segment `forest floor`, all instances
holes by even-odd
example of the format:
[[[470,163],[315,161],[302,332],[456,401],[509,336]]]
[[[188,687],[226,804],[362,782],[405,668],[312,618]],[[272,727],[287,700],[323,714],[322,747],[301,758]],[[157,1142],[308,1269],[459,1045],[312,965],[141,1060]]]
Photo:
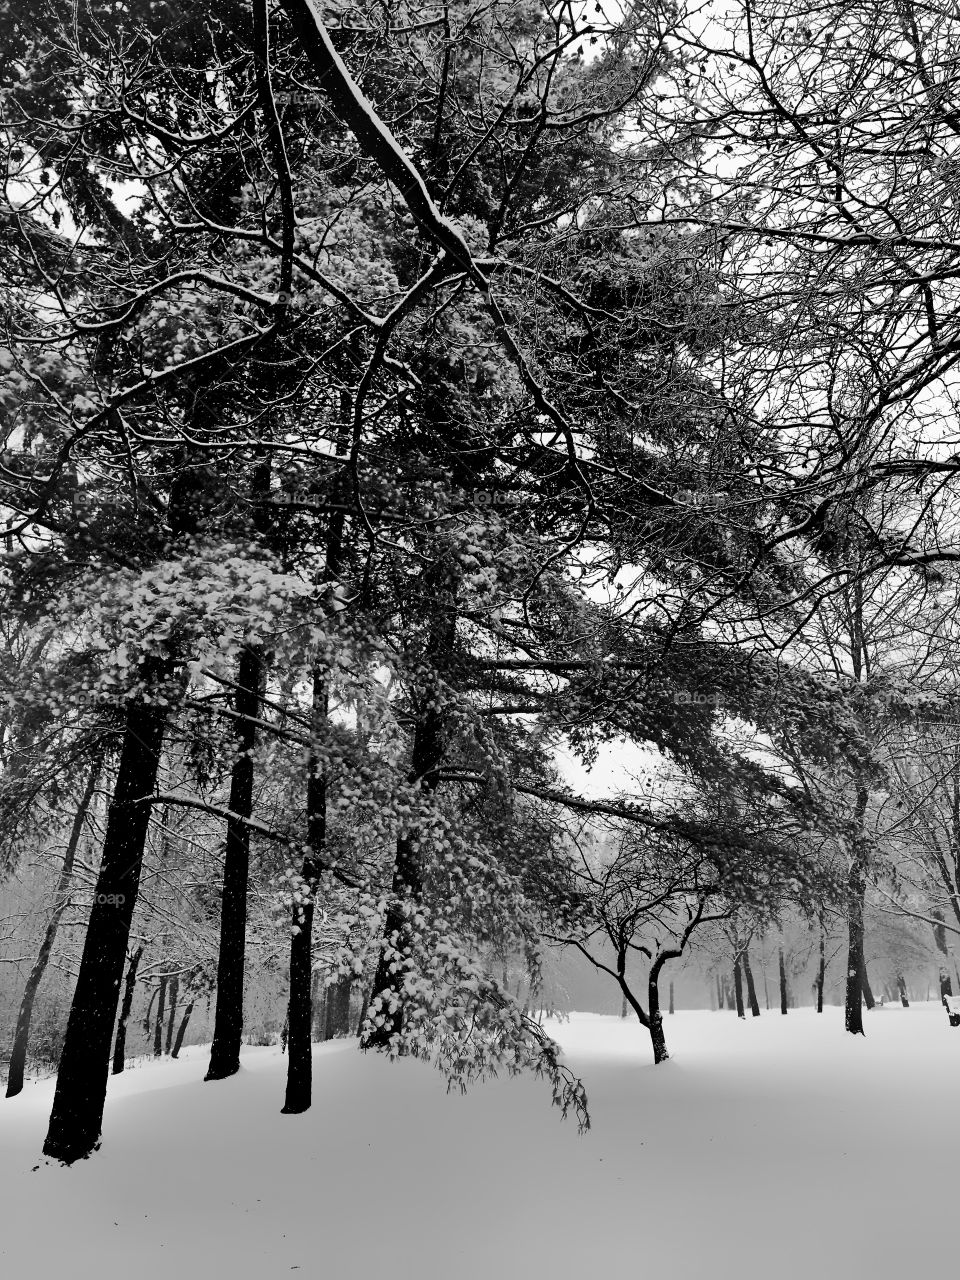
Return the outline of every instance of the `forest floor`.
[[[313,1109],[303,1116],[281,1116],[285,1061],[277,1048],[248,1048],[240,1075],[216,1084],[202,1083],[207,1052],[194,1046],[178,1061],[146,1062],[111,1080],[101,1151],[68,1169],[39,1158],[54,1081],[29,1083],[20,1098],[0,1101],[0,1274],[29,1280],[76,1274],[113,1280],[211,1276],[270,1280],[297,1270],[337,1280],[591,1280],[595,1277],[644,1276],[656,1280],[868,1280],[951,1272],[956,1262],[960,1039],[938,1004],[918,1004],[907,1010],[889,1005],[865,1015],[866,1039],[844,1035],[841,1010],[773,1012],[740,1023],[732,1013],[682,1012],[665,1020],[673,1059],[655,1069],[645,1032],[634,1022],[583,1014],[552,1028],[589,1091],[593,1129],[583,1137],[550,1106],[548,1087],[529,1079],[491,1081],[464,1096],[447,1094],[442,1076],[425,1064],[358,1054],[354,1041],[316,1047]]]

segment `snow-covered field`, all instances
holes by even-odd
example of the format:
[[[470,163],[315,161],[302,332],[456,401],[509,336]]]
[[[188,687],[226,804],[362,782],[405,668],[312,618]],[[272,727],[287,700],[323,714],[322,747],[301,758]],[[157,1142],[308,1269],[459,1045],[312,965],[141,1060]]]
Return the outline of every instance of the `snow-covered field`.
[[[531,1080],[493,1081],[464,1097],[446,1094],[443,1079],[426,1065],[359,1055],[352,1042],[316,1048],[314,1109],[302,1117],[281,1116],[284,1061],[277,1049],[247,1049],[241,1075],[217,1084],[202,1083],[206,1052],[193,1048],[178,1062],[147,1063],[110,1082],[102,1151],[67,1170],[38,1158],[54,1083],[29,1084],[19,1099],[0,1101],[0,1274],[35,1280],[73,1274],[111,1279],[214,1276],[268,1280],[298,1270],[335,1279],[474,1280],[652,1277],[662,1280],[892,1279],[953,1272],[956,1260],[960,1109],[960,1039],[937,1004],[872,1011],[864,1041],[843,1034],[841,1010],[775,1012],[741,1023],[730,1013],[682,1012],[666,1020],[673,1060],[654,1069],[645,1033],[634,1023],[584,1014],[553,1029],[587,1085],[594,1128],[582,1137],[550,1107],[547,1088]]]

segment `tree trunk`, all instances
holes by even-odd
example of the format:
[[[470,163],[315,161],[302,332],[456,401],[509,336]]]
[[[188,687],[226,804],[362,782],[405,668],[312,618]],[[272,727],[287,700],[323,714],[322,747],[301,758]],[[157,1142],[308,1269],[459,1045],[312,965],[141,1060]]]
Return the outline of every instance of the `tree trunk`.
[[[781,1015],[786,1015],[788,1011],[788,995],[784,954],[782,945],[778,950],[779,983]]]
[[[9,1064],[6,1097],[17,1096],[22,1090],[34,1001],[57,935],[59,923],[68,904],[67,893],[76,855],[86,818],[101,769],[101,760],[96,760],[91,767],[79,805],[75,814],[55,892],[56,904],[47,926],[36,958],[26,982],[19,1010]]]
[[[744,976],[746,981],[748,1003],[753,1017],[760,1017],[760,1011],[748,949],[745,947],[741,956]]]
[[[868,1010],[872,1010],[875,1006],[876,1002],[867,975],[866,963],[864,961],[861,973],[861,986],[864,1000]]]
[[[245,946],[247,895],[249,867],[249,828],[244,819],[251,818],[254,774],[253,754],[256,738],[254,719],[259,711],[259,689],[263,666],[261,652],[253,646],[245,646],[240,655],[234,703],[238,716],[236,736],[236,755],[232,768],[229,806],[232,817],[227,820],[214,1029],[210,1061],[205,1079],[209,1081],[227,1078],[238,1071],[243,1024]]]
[[[621,1009],[620,1018],[626,1018],[628,1013],[628,1004],[625,996],[622,996]]]
[[[298,1114],[308,1110],[312,1101],[312,1043],[311,1036],[313,987],[312,940],[316,893],[326,858],[327,787],[324,764],[313,745],[309,754],[306,785],[307,835],[308,852],[302,863],[301,873],[305,888],[305,900],[294,912],[289,965],[288,1028],[288,1067],[283,1114]],[[335,583],[340,575],[344,526],[343,512],[335,512],[331,517],[326,543],[325,574],[328,583]],[[326,670],[314,668],[312,684],[312,725],[315,740],[325,732],[329,713],[329,694]],[[327,603],[330,616],[335,616],[331,608],[332,600],[328,595]]]
[[[152,991],[149,997],[148,1002],[143,1021],[142,1029],[145,1036],[150,1034],[151,1021],[153,1006],[155,1000],[158,994],[159,988],[155,987]]]
[[[314,1005],[314,1034],[317,1041],[324,1042],[327,1038],[327,987],[320,985]]]
[[[322,990],[319,971],[314,971],[311,980],[311,1039],[317,1041],[322,1039],[320,1019],[319,1015],[322,1002]]]
[[[671,980],[669,984],[669,1002],[668,1011],[671,1016],[675,1013],[674,996],[674,982]]]
[[[165,1043],[165,1054],[170,1055],[172,1045],[179,988],[179,977],[175,974],[170,981],[168,990],[169,1002],[168,1020]]]
[[[403,1020],[403,987],[410,960],[412,926],[404,909],[407,901],[419,902],[422,896],[422,882],[417,833],[408,832],[398,838],[390,895],[384,926],[384,937],[370,996],[373,1017],[368,1013],[369,1032],[361,1039],[361,1048],[386,1048],[401,1033]],[[444,728],[443,719],[429,681],[419,692],[416,716],[409,783],[418,785],[425,795],[433,794],[439,784],[439,769],[444,755]],[[422,579],[425,599],[433,610],[425,657],[426,661],[442,671],[448,663],[455,644],[457,619],[454,572],[446,565],[441,563],[429,568]]]
[[[125,1068],[125,1048],[126,1028],[132,1006],[138,967],[144,948],[141,944],[130,958],[125,983],[124,993],[116,1033],[112,1069],[113,1074],[120,1074]]]
[[[722,1011],[724,1007],[724,993],[720,974],[718,972],[716,976],[716,989],[717,1007],[718,1011]]]
[[[825,958],[825,930],[821,927],[819,942],[819,957],[816,984],[816,1010],[818,1014],[822,1014],[823,1008],[826,963]]]
[[[349,978],[344,978],[339,992],[337,1018],[337,1036],[348,1036],[351,1030],[350,1015],[351,989],[351,982]]]
[[[942,914],[938,908],[932,908],[931,915],[936,922],[933,926],[933,932],[936,945],[943,958],[939,966],[939,977],[940,997],[942,1001],[945,996],[952,996],[952,985],[946,961],[949,957],[949,950],[947,945],[945,924]]]
[[[866,883],[866,855],[864,841],[860,832],[866,805],[866,790],[858,787],[855,812],[858,834],[853,846],[847,884],[848,952],[845,1009],[845,1029],[852,1034],[863,1034],[862,1006],[861,1001],[864,972],[864,907]]]
[[[139,881],[150,812],[149,798],[155,790],[165,724],[165,709],[161,704],[136,701],[128,704],[121,752],[114,791],[108,815],[100,868],[60,1062],[49,1126],[43,1150],[46,1155],[70,1163],[91,1153],[100,1138],[113,1030]],[[163,667],[153,675],[167,675]]]
[[[281,1110],[283,1114],[300,1114],[310,1107],[312,1100],[312,933],[315,909],[314,898],[322,867],[319,859],[304,859],[302,871],[307,899],[296,908],[290,949],[287,1024],[287,1050],[288,1056],[285,1101]],[[311,840],[311,848],[323,847]],[[314,820],[314,832],[320,824]]]
[[[898,992],[902,1007],[909,1008],[909,1001],[904,976],[897,973],[896,981]]]
[[[326,993],[324,1039],[328,1040],[348,1035],[351,1033],[350,1008],[351,982],[349,978],[341,978],[327,988]]]
[[[168,980],[166,976],[161,976],[159,984],[159,991],[154,1032],[154,1042],[153,1053],[154,1057],[160,1057],[162,1049],[162,1043],[163,1023],[165,1007],[165,999]]]
[[[289,965],[289,989],[287,1019],[287,1076],[283,1114],[301,1114],[312,1105],[312,937],[315,895],[324,864],[326,844],[326,778],[321,758],[311,749],[306,786],[308,854],[303,860],[301,872],[304,883],[305,902],[294,908]],[[313,722],[315,735],[321,733],[328,716],[328,693],[325,673],[318,668],[313,674]]]
[[[648,983],[648,1002],[649,1032],[653,1049],[655,1064],[659,1064],[668,1059],[669,1055],[666,1044],[659,995],[658,981],[660,969],[656,964],[652,967]]]
[[[739,954],[734,961],[733,978],[736,1010],[738,1018],[742,1019],[745,1018],[745,1012],[743,1000],[743,986]]]
[[[179,1026],[173,1046],[171,1055],[173,1059],[177,1059],[180,1051],[190,1018],[194,1007],[195,1002],[192,998],[187,1005]]]

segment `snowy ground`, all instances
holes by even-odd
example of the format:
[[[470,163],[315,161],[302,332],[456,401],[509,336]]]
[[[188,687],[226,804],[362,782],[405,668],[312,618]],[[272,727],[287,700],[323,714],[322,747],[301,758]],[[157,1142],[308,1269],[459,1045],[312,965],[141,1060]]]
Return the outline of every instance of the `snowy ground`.
[[[213,1085],[201,1082],[207,1054],[195,1047],[179,1062],[148,1063],[111,1082],[102,1151],[69,1169],[38,1161],[53,1081],[29,1085],[17,1100],[0,1100],[0,1274],[35,1280],[70,1274],[141,1280],[205,1275],[268,1280],[298,1270],[338,1280],[520,1280],[654,1277],[658,1280],[900,1279],[954,1268],[959,1136],[960,1037],[937,1004],[869,1013],[865,1041],[844,1035],[841,1011],[774,1013],[741,1023],[730,1013],[689,1012],[666,1019],[673,1060],[654,1069],[642,1029],[616,1019],[581,1014],[554,1030],[588,1086],[594,1129],[583,1138],[551,1109],[545,1086],[527,1080],[491,1082],[465,1097],[446,1095],[442,1077],[425,1065],[361,1055],[348,1042],[316,1048],[314,1109],[303,1117],[281,1116],[284,1062],[277,1049],[248,1049],[240,1076]]]

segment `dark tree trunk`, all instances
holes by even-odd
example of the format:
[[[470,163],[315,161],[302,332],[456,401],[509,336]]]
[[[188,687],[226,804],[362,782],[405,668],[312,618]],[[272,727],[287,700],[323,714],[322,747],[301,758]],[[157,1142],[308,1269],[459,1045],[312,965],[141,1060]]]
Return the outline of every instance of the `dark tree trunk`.
[[[620,1018],[626,1018],[628,1013],[628,1003],[626,997],[622,995],[621,1009]]]
[[[291,936],[287,1022],[287,1046],[288,1058],[285,1098],[282,1114],[300,1114],[310,1107],[312,1100],[312,937],[315,893],[323,867],[321,851],[325,848],[325,817],[326,809],[325,778],[316,764],[308,780],[309,842],[312,856],[305,858],[301,870],[307,898],[294,912],[294,932]]]
[[[784,954],[782,946],[778,950],[779,983],[781,1015],[786,1015],[788,1011],[788,994]]]
[[[738,1018],[745,1019],[745,1012],[743,1000],[743,987],[740,960],[738,955],[734,962],[733,977],[736,1010]]]
[[[350,1008],[351,983],[349,978],[343,978],[326,988],[324,1039],[328,1040],[349,1035],[351,1031]]]
[[[816,984],[816,1012],[822,1015],[823,1009],[825,979],[825,930],[821,927],[819,942],[819,957]]]
[[[160,1057],[162,1050],[163,1023],[165,1007],[165,999],[168,980],[166,976],[161,976],[159,984],[159,992],[157,1006],[157,1011],[154,1030],[154,1040],[153,1053],[155,1057]]]
[[[291,938],[287,1022],[288,1065],[283,1114],[299,1114],[307,1110],[312,1103],[312,1044],[311,1037],[313,984],[312,963],[312,936],[316,889],[323,870],[326,846],[326,780],[321,759],[312,750],[308,766],[307,789],[307,820],[309,853],[304,859],[301,870],[307,900],[294,910],[294,931]],[[328,716],[328,695],[325,674],[317,668],[313,678],[313,722],[315,735],[322,732]],[[328,549],[328,571],[330,564],[330,554]]]
[[[288,1030],[288,1067],[283,1114],[298,1114],[308,1110],[312,1101],[312,1048],[311,1035],[313,986],[312,959],[312,938],[316,892],[326,859],[327,786],[323,762],[313,747],[309,755],[306,786],[307,830],[308,852],[302,863],[301,872],[307,898],[294,912],[289,965]],[[314,738],[319,738],[325,731],[329,713],[329,694],[326,671],[317,666],[312,674],[312,722]],[[328,531],[325,560],[325,575],[328,582],[335,582],[340,576],[344,522],[343,513],[333,513]]]
[[[149,996],[147,1008],[144,1016],[142,1029],[145,1036],[149,1035],[151,1026],[151,1021],[153,1005],[158,993],[159,988],[154,988]]]
[[[155,790],[165,724],[165,709],[158,703],[135,702],[128,705],[121,754],[107,823],[97,884],[63,1047],[44,1154],[68,1163],[89,1154],[99,1141],[105,1100],[111,1043],[133,912],[136,902],[150,810],[149,798]]]
[[[356,1035],[361,1035],[367,1012],[370,996],[370,991],[365,989],[363,993],[358,1020],[356,1028]],[[525,1017],[529,1014],[529,996],[524,1002],[523,1011]]]
[[[179,977],[174,974],[169,985],[169,1007],[165,1046],[165,1054],[170,1055],[172,1045],[179,988]]]
[[[745,946],[741,957],[744,976],[746,981],[748,1003],[753,1017],[760,1017],[760,1010],[748,951]]]
[[[411,947],[411,926],[403,908],[406,901],[419,902],[422,896],[422,880],[416,833],[410,832],[398,837],[389,904],[386,913],[383,942],[369,1001],[375,1007],[372,1023],[360,1043],[363,1049],[387,1047],[403,1028],[403,984]],[[444,724],[433,690],[428,686],[419,691],[409,781],[418,784],[424,793],[433,793],[439,785],[439,770],[444,754]],[[426,599],[432,609],[432,621],[425,654],[426,660],[442,671],[448,663],[455,643],[457,616],[455,598],[455,581],[448,566],[440,564],[428,569],[422,581]]]
[[[374,1025],[364,1039],[363,1048],[385,1048],[402,1029],[402,989],[405,965],[410,947],[410,927],[404,912],[404,903],[409,900],[418,901],[423,893],[419,860],[411,836],[398,838],[396,858],[391,887],[391,900],[386,914],[383,945],[374,978],[372,998],[380,1002]]]
[[[951,978],[947,970],[941,966],[939,970],[939,981],[941,1001],[947,996],[953,996]]]
[[[314,1034],[316,1039],[321,1042],[327,1039],[326,1027],[327,1023],[327,987],[320,985],[314,1005]]]
[[[904,1008],[909,1008],[909,1003],[908,996],[904,977],[898,973],[896,980],[898,992],[901,1003]]]
[[[311,1040],[319,1041],[322,1037],[322,1025],[320,1019],[322,1000],[321,975],[316,971],[312,974],[311,987]]]
[[[236,738],[236,755],[232,768],[229,806],[232,817],[227,820],[214,1029],[210,1061],[205,1079],[209,1081],[227,1078],[238,1071],[243,1024],[245,946],[249,861],[249,828],[246,821],[252,814],[254,768],[253,753],[256,737],[255,720],[259,709],[259,689],[263,665],[261,652],[253,646],[244,646],[239,659],[235,708],[238,715]]]
[[[724,1007],[724,992],[720,974],[717,972],[716,979],[716,989],[717,1007],[718,1011],[722,1011]]]
[[[171,1055],[174,1060],[178,1057],[192,1012],[194,1007],[195,1002],[192,998],[187,1005],[180,1023],[173,1046]]]
[[[669,1002],[668,1011],[671,1016],[675,1013],[674,996],[674,982],[671,980],[669,984]]]
[[[101,769],[101,763],[98,759],[91,767],[79,805],[74,817],[55,892],[56,905],[48,923],[38,953],[26,982],[19,1010],[9,1065],[6,1092],[6,1097],[14,1097],[22,1091],[32,1015],[36,994],[48,964],[57,933],[60,920],[68,904],[67,893],[79,844],[87,814]]]
[[[127,1024],[132,1007],[138,967],[144,948],[141,944],[131,956],[128,966],[121,1009],[116,1032],[112,1068],[112,1074],[120,1074],[125,1068],[125,1044]]]
[[[855,868],[848,881],[848,952],[845,1009],[845,1029],[852,1034],[863,1034],[862,1005],[864,968],[863,963],[863,897],[865,890],[865,880]]]
[[[876,1003],[868,978],[866,964],[864,961],[861,974],[861,987],[864,1001],[868,1010],[874,1009]]]
[[[680,956],[680,951],[662,953],[651,967],[648,979],[648,1028],[653,1049],[655,1064],[659,1064],[669,1058],[663,1025],[663,1019],[660,1004],[659,977],[666,960]]]
[[[348,1036],[351,1030],[350,1017],[351,983],[349,978],[344,978],[339,989],[336,1022],[336,1035],[341,1036]]]
[[[845,1008],[845,1029],[852,1034],[863,1034],[862,1004],[863,980],[865,974],[864,955],[864,907],[866,883],[866,853],[862,835],[858,834],[852,852],[847,884],[848,951]],[[866,790],[858,787],[855,815],[858,831],[861,827],[866,806]]]

